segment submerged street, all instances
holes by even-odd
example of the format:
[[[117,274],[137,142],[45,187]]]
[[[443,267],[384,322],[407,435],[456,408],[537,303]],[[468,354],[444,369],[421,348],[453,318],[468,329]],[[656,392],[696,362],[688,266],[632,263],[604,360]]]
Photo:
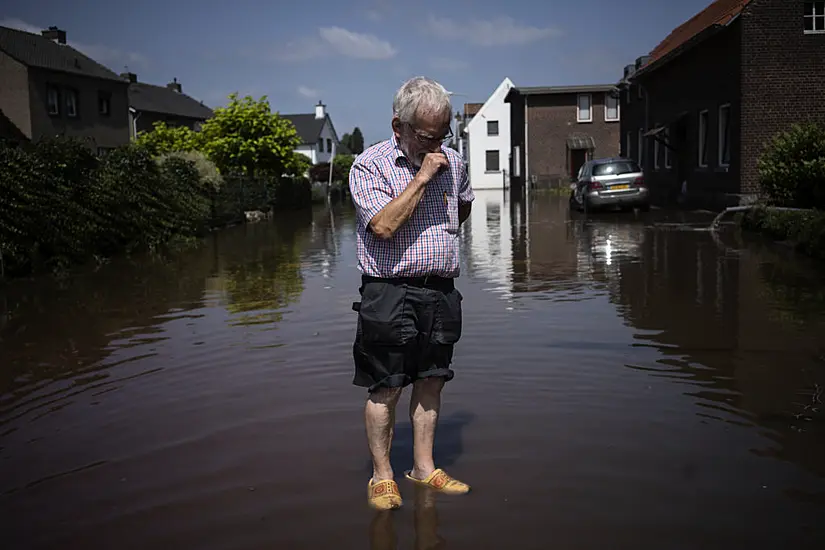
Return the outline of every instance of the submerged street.
[[[366,489],[371,470],[363,427],[364,390],[352,386],[351,351],[359,275],[355,263],[355,213],[347,203],[219,231],[200,247],[165,258],[124,258],[64,281],[17,281],[0,291],[0,493],[4,548],[456,548],[824,548],[825,532],[825,277],[808,261],[724,226],[717,236],[705,230],[714,215],[662,212],[585,215],[568,212],[567,198],[536,194],[517,204],[498,191],[478,191],[471,217],[462,229],[463,338],[456,348],[455,379],[447,385],[436,441],[436,464],[474,487],[465,498],[424,494],[402,479],[412,457],[407,391],[399,404],[393,454],[405,508],[384,516],[366,508]]]

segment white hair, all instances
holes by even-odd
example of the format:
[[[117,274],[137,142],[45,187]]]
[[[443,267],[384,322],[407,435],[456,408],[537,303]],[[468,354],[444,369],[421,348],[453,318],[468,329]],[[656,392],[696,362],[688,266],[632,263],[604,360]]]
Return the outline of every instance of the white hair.
[[[394,96],[393,105],[393,114],[403,122],[412,123],[417,115],[427,113],[440,114],[452,111],[452,107],[450,97],[445,88],[437,82],[427,77],[419,76],[410,79],[403,83]]]

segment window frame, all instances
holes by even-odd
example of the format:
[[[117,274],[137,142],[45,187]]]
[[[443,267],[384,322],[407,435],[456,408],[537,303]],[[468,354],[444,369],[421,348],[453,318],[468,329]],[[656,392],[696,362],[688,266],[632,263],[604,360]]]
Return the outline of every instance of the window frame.
[[[709,124],[709,112],[706,108],[698,113],[697,128],[698,133],[697,138],[697,166],[703,168],[707,168],[709,164],[708,161],[708,148]]]
[[[588,93],[581,93],[577,95],[576,115],[577,123],[593,123],[593,107],[592,94]],[[585,119],[581,117],[581,100],[584,96],[588,98],[588,118]]]
[[[500,126],[498,120],[488,120],[486,122],[487,132],[487,136],[491,137],[495,137],[500,135]],[[491,124],[495,124],[495,133],[491,133]]]
[[[665,146],[664,157],[664,165],[666,169],[672,169],[672,156],[670,147]],[[666,143],[670,146],[670,127],[667,127],[663,133],[665,134],[666,138]]]
[[[718,166],[724,168],[730,167],[731,157],[731,103],[726,103],[719,106],[717,122],[718,133],[717,137],[718,141],[717,152]],[[726,110],[725,122],[727,122],[723,133],[722,121],[723,119],[722,114]],[[727,146],[727,162],[724,158],[724,149],[725,143]]]
[[[61,103],[61,96],[59,88],[56,86],[51,84],[47,84],[46,106],[47,114],[53,117],[58,117],[62,114]],[[55,110],[52,110],[52,93],[54,97],[54,106]]]
[[[78,91],[72,88],[67,88],[64,95],[66,111],[67,118],[79,118],[79,95]],[[73,109],[73,112],[69,109],[70,103]],[[74,101],[70,102],[70,99]]]
[[[660,168],[659,158],[660,154],[660,143],[658,139],[654,136],[653,141],[653,166],[654,170],[659,170]],[[658,123],[653,125],[658,128]]]
[[[803,12],[803,33],[808,35],[825,34],[825,1],[821,0],[807,0],[803,3],[804,7],[811,6],[812,13],[808,16],[804,10]],[[809,30],[805,28],[805,23],[810,19],[812,28]],[[817,21],[822,25],[822,29],[817,29]]]
[[[500,155],[500,151],[497,149],[489,149],[485,151],[485,173],[500,173],[501,169]],[[490,162],[489,162],[491,158],[495,158],[496,169],[490,169]],[[494,153],[494,157],[491,156],[491,153]]]
[[[103,117],[107,117],[111,116],[111,101],[112,93],[104,91],[98,91],[98,115]],[[105,103],[106,109],[105,111],[101,108]]]
[[[604,94],[605,99],[604,104],[604,122],[618,122],[621,120],[620,105],[621,105],[620,98],[614,97],[608,92]],[[616,117],[612,118],[608,116],[608,104],[610,100],[615,100]]]
[[[644,170],[644,160],[643,156],[644,142],[643,129],[640,128],[638,131],[637,145],[638,147],[637,156],[636,160],[640,167]]]

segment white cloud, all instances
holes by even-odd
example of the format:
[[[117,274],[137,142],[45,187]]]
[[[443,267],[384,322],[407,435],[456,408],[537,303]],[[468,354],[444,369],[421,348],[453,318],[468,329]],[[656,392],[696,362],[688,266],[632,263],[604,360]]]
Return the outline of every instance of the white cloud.
[[[435,58],[430,61],[430,66],[434,69],[442,71],[453,72],[463,71],[469,69],[469,63],[463,60],[444,57],[438,57],[440,58]]]
[[[388,42],[380,39],[373,35],[357,33],[338,27],[327,27],[320,29],[320,35],[330,45],[338,49],[339,52],[350,57],[366,59],[388,59],[394,57],[398,51]]]
[[[324,27],[319,29],[318,38],[309,38],[295,42],[288,42],[274,52],[275,59],[288,62],[304,61],[326,56],[341,55],[358,59],[379,60],[389,59],[397,55],[397,50],[388,42],[373,35],[354,32],[340,27]]]
[[[426,29],[428,33],[445,40],[456,40],[479,46],[492,46],[521,45],[552,37],[561,36],[562,30],[550,27],[537,27],[519,23],[510,17],[503,16],[488,20],[473,19],[465,22],[458,22],[445,17],[438,17],[431,14],[426,23]]]
[[[316,89],[310,88],[302,85],[297,88],[298,94],[304,97],[311,99],[317,99],[320,95],[320,91]]]
[[[67,39],[67,44],[98,62],[106,66],[115,72],[121,72],[127,64],[131,70],[137,67],[146,68],[149,64],[148,59],[141,54],[134,52],[128,52],[107,46],[94,44],[87,44],[72,40],[69,35]],[[12,28],[39,35],[46,27],[42,27],[14,18],[0,19],[0,26]]]

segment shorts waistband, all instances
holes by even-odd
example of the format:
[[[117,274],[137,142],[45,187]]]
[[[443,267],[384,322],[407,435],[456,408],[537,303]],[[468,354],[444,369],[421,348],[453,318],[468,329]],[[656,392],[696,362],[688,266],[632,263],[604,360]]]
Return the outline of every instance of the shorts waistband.
[[[440,289],[454,287],[454,279],[433,275],[413,277],[401,277],[383,278],[366,275],[362,275],[362,283],[386,283],[398,285],[406,284],[410,286]]]

